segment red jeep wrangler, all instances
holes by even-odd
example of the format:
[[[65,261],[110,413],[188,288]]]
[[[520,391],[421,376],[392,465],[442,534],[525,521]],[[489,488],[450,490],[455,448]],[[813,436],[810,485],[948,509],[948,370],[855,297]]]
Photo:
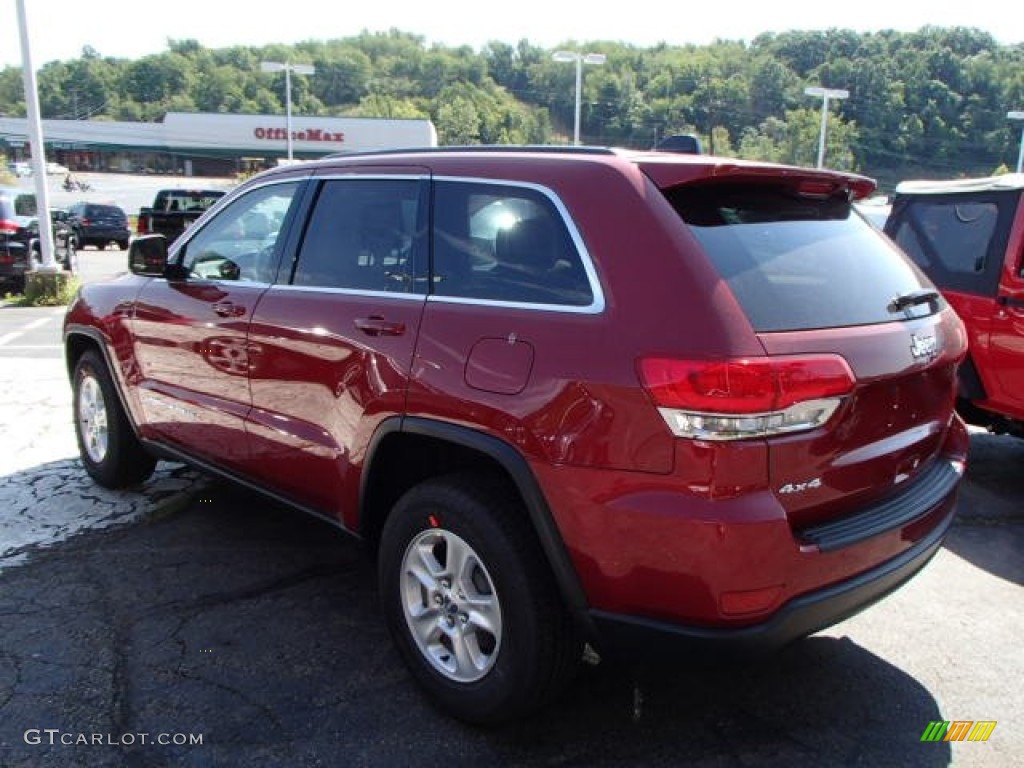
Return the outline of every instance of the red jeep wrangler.
[[[645,654],[656,637],[684,646],[774,647],[848,617],[911,578],[939,548],[952,519],[967,446],[966,428],[954,412],[957,366],[967,350],[963,323],[893,243],[851,210],[875,185],[865,177],[708,157],[595,149],[492,147],[348,155],[269,171],[246,182],[219,202],[169,248],[159,235],[132,241],[129,277],[85,286],[65,317],[66,353],[82,462],[99,484],[114,487],[143,481],[157,456],[181,460],[265,491],[363,538],[378,556],[382,614],[410,671],[445,709],[466,720],[494,721],[529,711],[557,692],[578,665],[587,641],[600,652],[627,640]]]
[[[958,407],[965,420],[998,433],[1010,433],[1024,438],[1024,195],[1024,175],[1010,174],[999,177],[939,182],[923,181],[901,183],[897,188],[891,213],[884,230],[928,275],[965,322],[969,338],[969,356],[960,369]]]

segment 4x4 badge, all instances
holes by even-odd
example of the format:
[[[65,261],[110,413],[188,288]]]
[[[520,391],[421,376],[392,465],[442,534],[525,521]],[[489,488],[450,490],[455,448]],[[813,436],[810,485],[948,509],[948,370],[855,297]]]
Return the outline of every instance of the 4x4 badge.
[[[911,354],[916,359],[924,358],[930,361],[936,357],[938,353],[938,347],[936,337],[932,335],[926,336],[919,336],[915,334],[911,334]]]

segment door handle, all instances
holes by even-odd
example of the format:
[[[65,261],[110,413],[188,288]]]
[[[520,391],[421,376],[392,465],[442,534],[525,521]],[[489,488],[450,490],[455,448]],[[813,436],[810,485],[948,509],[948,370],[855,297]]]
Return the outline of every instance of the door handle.
[[[246,310],[244,306],[235,305],[232,301],[214,303],[211,307],[214,313],[222,317],[239,317],[245,314]]]
[[[405,324],[400,322],[394,322],[385,320],[382,316],[376,315],[367,317],[354,319],[354,323],[357,328],[370,336],[401,336],[405,331]]]

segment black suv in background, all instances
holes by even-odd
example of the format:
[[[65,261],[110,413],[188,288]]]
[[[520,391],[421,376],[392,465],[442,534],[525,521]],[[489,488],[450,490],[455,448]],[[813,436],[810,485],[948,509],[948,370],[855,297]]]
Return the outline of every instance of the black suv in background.
[[[123,209],[114,205],[79,202],[69,207],[69,224],[74,234],[76,246],[81,249],[91,244],[101,249],[114,242],[121,250],[127,249],[131,235],[126,214]]]

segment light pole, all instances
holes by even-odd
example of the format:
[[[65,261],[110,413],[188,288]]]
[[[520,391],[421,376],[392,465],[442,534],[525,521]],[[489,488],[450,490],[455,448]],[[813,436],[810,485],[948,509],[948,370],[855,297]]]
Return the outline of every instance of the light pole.
[[[302,75],[311,75],[315,73],[315,69],[312,65],[275,62],[261,62],[261,71],[267,73],[285,71],[286,89],[286,129],[287,157],[289,161],[293,159],[292,116],[291,87],[291,73]]]
[[[1022,126],[1022,130],[1019,154],[1016,170],[1017,173],[1021,173],[1024,166],[1024,126]],[[1024,111],[1011,111],[1007,113],[1007,119],[1014,120],[1024,121]]]
[[[40,271],[54,272],[58,268],[54,258],[52,226],[49,211],[49,198],[47,180],[45,151],[36,77],[32,62],[27,20],[24,0],[18,0],[16,4],[23,66],[23,78],[32,156],[32,163],[37,205],[37,218],[40,241],[41,261]],[[27,255],[26,269],[31,272],[34,268],[34,260],[30,251]]]
[[[821,87],[807,87],[804,91],[805,95],[820,97],[823,99],[821,123],[817,161],[817,168],[823,167],[825,153],[828,105],[830,99],[844,99],[849,97],[849,91],[842,89],[832,89]]]
[[[575,62],[576,68],[575,103],[574,136],[574,145],[580,145],[580,123],[582,79],[582,67],[583,63],[598,65],[604,64],[606,60],[605,54],[591,53],[581,54],[576,52],[566,51],[558,51],[553,54],[552,59],[558,62]]]

